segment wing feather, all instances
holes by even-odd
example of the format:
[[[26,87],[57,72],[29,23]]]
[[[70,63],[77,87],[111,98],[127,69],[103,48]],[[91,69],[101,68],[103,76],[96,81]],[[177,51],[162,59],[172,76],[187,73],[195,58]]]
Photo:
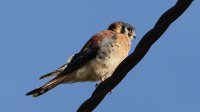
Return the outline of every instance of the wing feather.
[[[58,76],[62,76],[70,73],[80,68],[81,67],[87,62],[95,58],[96,58],[97,55],[99,50],[100,50],[99,43],[105,38],[111,38],[116,35],[116,32],[114,32],[110,30],[107,30],[103,31],[93,36],[85,45],[80,52],[74,55],[72,59],[68,65]]]

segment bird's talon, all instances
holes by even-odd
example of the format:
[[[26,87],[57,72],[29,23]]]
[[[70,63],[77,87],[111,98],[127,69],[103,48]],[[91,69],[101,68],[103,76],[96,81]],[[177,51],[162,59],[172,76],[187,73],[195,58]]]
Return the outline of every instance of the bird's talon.
[[[97,82],[95,86],[97,88],[101,82]]]
[[[108,93],[108,95],[111,95],[113,91],[111,89]]]

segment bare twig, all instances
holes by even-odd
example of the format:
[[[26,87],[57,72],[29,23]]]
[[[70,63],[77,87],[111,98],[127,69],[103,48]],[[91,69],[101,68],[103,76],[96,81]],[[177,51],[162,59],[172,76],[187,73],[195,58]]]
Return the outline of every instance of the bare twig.
[[[185,10],[189,7],[193,0],[178,0],[178,1],[175,6],[174,6],[164,13],[160,18],[155,25],[153,29],[152,29],[147,33],[145,34],[136,47],[133,53],[128,56],[116,69],[111,77],[107,79],[99,85],[93,93],[91,97],[84,102],[79,108],[77,111],[78,112],[90,112],[96,108],[100,102],[101,102],[108,92],[112,90],[126,75],[133,67],[141,61],[141,60],[146,54],[150,48],[153,44],[155,42],[159,39],[162,34],[166,31],[170,24],[176,20]]]

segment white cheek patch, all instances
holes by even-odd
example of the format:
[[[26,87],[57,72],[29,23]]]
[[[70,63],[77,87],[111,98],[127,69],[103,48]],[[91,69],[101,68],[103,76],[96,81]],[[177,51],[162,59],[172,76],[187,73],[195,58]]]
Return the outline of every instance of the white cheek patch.
[[[134,36],[131,36],[130,38],[129,36],[130,40],[134,40],[133,39]]]
[[[127,28],[125,28],[125,30],[124,34],[127,35],[128,35],[129,32]]]

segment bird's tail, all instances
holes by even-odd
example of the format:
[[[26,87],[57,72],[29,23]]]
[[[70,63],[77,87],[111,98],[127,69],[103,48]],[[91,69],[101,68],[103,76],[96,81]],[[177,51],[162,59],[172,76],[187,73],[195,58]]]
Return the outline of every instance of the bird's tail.
[[[60,76],[62,77],[57,77],[48,82],[44,85],[27,93],[26,95],[29,96],[27,95],[32,95],[34,97],[40,96],[41,95],[52,89],[63,82],[63,80],[67,77],[65,76]]]
[[[70,63],[74,56],[75,55],[73,55],[69,57],[66,63],[67,64],[65,64],[58,69],[51,72],[40,77],[39,79],[42,79],[53,76],[58,76],[66,67],[67,69],[68,64]]]
[[[67,67],[68,63],[65,64],[58,69],[51,72],[40,77],[39,79],[42,79],[53,76],[57,76]]]

